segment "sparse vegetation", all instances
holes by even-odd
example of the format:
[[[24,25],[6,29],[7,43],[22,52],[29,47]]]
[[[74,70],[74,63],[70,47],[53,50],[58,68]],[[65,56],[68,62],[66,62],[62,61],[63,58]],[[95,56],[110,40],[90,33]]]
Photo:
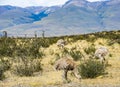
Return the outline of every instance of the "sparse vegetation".
[[[17,63],[12,67],[12,72],[17,75],[22,76],[32,76],[34,73],[35,72],[41,71],[42,70],[41,63],[39,60],[35,60],[25,57],[21,57]]]
[[[94,55],[95,51],[95,47],[93,43],[92,45],[91,45],[88,47],[84,49],[84,52],[88,55]]]
[[[6,71],[10,69],[11,65],[8,59],[4,58],[0,58],[0,80],[3,80],[5,78],[4,73]]]
[[[0,86],[5,87],[11,87],[16,85],[17,84],[30,84],[31,87],[33,87],[45,85],[56,85],[63,84],[61,78],[60,80],[61,74],[61,72],[57,72],[53,70],[53,66],[55,61],[64,56],[70,56],[75,60],[76,64],[80,64],[79,69],[80,67],[80,72],[83,73],[82,77],[82,84],[106,84],[110,83],[115,85],[118,84],[119,86],[120,68],[119,70],[120,63],[119,65],[120,55],[120,46],[119,41],[120,35],[120,31],[112,31],[108,32],[100,32],[88,34],[80,35],[66,36],[58,37],[54,37],[34,38],[16,38],[10,37],[12,38],[1,37],[0,40],[0,77],[1,83],[0,81]],[[103,45],[107,47],[110,53],[109,54],[107,59],[109,67],[103,67],[103,65],[96,60],[92,61],[88,61],[89,57],[93,58],[93,54],[94,54],[96,48]],[[64,49],[59,49],[56,45],[57,40],[61,39],[61,38],[67,41],[68,42]],[[77,82],[79,83],[76,79],[71,76],[69,77],[73,82]],[[85,67],[86,68],[82,71],[81,67]],[[80,60],[83,56],[85,60]],[[105,73],[103,72],[108,72],[107,74],[103,75]],[[42,70],[42,75],[37,75],[40,74]],[[8,80],[4,81],[4,78]],[[88,78],[94,78],[92,79],[86,79]],[[98,67],[97,68],[97,69],[94,68]],[[91,72],[88,71],[92,70],[91,71]],[[100,77],[105,77],[103,78]]]
[[[81,52],[76,50],[70,50],[69,54],[75,61],[80,60],[83,56]]]
[[[94,78],[105,73],[105,67],[103,63],[102,65],[102,63],[98,61],[92,60],[90,60],[90,59],[86,61],[81,64],[80,63],[79,70],[79,71],[82,77],[85,78]]]
[[[13,48],[16,46],[15,41],[13,38],[6,38],[2,37],[4,38],[0,38],[0,56],[3,57],[7,56],[11,57],[14,50]]]

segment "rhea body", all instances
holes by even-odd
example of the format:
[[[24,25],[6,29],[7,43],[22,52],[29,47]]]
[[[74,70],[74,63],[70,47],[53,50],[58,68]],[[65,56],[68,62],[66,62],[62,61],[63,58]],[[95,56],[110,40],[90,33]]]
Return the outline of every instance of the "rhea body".
[[[55,62],[55,66],[54,66],[56,70],[63,70],[62,78],[65,80],[68,80],[67,75],[68,71],[72,71],[75,77],[79,79],[81,79],[81,77],[78,71],[77,65],[76,64],[72,59],[68,58],[62,58],[60,59]]]

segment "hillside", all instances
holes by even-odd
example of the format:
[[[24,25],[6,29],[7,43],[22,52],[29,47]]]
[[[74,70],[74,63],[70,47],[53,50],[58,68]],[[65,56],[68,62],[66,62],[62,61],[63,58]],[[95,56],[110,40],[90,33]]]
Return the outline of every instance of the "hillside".
[[[80,35],[76,35],[59,37],[39,38],[0,38],[1,43],[0,44],[0,59],[1,57],[0,65],[0,69],[5,68],[4,74],[5,76],[0,82],[0,86],[3,87],[81,87],[97,87],[119,87],[120,85],[120,57],[120,31],[112,31],[108,32],[101,32],[86,34]],[[64,83],[61,77],[62,71],[55,71],[53,68],[54,63],[57,59],[62,57],[62,55],[68,55],[67,52],[74,51],[77,56],[78,60],[74,62],[76,62],[76,64],[82,64],[80,63],[87,60],[87,59],[92,57],[92,53],[94,48],[96,49],[102,46],[108,47],[109,53],[106,57],[108,64],[107,68],[105,68],[106,74],[101,75],[91,79],[92,78],[84,78],[80,81],[73,76],[69,73],[68,74],[68,78],[72,81],[69,83]],[[67,45],[65,45],[65,49],[61,49],[57,47],[56,43],[58,39],[63,39],[67,41]],[[38,65],[33,67],[38,71],[34,72],[32,76],[29,72],[32,72],[32,65]],[[79,51],[84,57],[79,56],[78,53]],[[25,65],[27,65],[26,69],[24,69]],[[72,56],[70,53],[68,57]],[[10,67],[5,67],[8,65]],[[42,68],[42,73],[41,71],[41,66]],[[0,75],[0,80],[1,78],[1,73]],[[81,57],[82,58],[84,59],[82,61]],[[73,56],[74,60],[75,56]],[[39,66],[39,67],[36,66],[40,65]],[[25,74],[26,76],[23,75]]]
[[[39,21],[43,18],[47,16],[52,12],[53,12],[58,9],[60,8],[58,6],[46,7],[39,6],[37,7],[28,7],[24,8],[12,6],[6,5],[4,6],[0,6],[0,30],[5,28],[14,26],[22,24],[32,23],[36,21]]]
[[[101,2],[89,2],[85,0],[70,0],[67,2],[61,7],[53,12],[49,14],[41,20],[33,23],[24,24],[11,27],[2,29],[2,31],[4,30],[9,32],[7,33],[13,34],[13,35],[17,33],[18,34],[34,34],[35,31],[38,32],[39,35],[43,29],[46,33],[46,36],[61,36],[66,35],[81,34],[95,32],[102,31],[119,30],[120,28],[120,22],[119,22],[120,17],[119,13],[120,7],[120,1],[118,0],[112,0]]]

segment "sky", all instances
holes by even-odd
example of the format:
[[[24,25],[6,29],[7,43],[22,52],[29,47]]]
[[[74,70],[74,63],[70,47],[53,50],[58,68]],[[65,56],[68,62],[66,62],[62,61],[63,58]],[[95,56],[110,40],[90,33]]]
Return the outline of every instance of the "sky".
[[[0,5],[9,5],[22,7],[35,6],[47,6],[60,5],[64,4],[66,1],[69,1],[67,0],[0,0]],[[106,1],[104,0],[86,0],[91,2],[98,1]]]

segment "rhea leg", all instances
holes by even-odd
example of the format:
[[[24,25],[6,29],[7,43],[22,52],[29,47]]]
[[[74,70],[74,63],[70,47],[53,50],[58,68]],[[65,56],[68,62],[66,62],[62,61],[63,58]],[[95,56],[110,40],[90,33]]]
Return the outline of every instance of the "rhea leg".
[[[63,74],[62,76],[63,80],[67,80],[67,72],[69,71],[65,70],[64,69]]]
[[[78,68],[75,68],[72,72],[72,73],[77,79],[81,80],[81,75],[79,73]]]
[[[63,77],[63,82],[68,83],[72,81],[70,80],[68,80],[67,75],[68,70],[64,70],[63,72],[62,79]]]

